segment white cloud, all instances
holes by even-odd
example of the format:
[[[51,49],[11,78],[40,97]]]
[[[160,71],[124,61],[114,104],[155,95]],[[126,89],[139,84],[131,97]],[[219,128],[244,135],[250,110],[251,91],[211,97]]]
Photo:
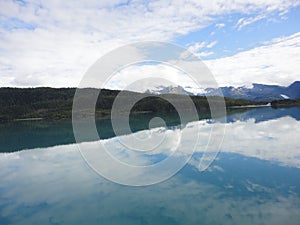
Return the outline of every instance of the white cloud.
[[[200,29],[213,23],[218,16],[233,13],[258,13],[266,11],[275,12],[284,12],[299,4],[299,1],[289,0],[273,1],[256,1],[252,0],[242,1],[226,1],[216,0],[208,2],[195,0],[186,2],[182,1],[167,2],[163,1],[153,1],[146,3],[142,1],[133,1],[129,2],[120,0],[112,1],[93,1],[46,1],[42,3],[38,1],[33,1],[22,4],[15,1],[1,1],[0,6],[1,19],[8,27],[0,27],[1,36],[0,45],[1,50],[0,63],[1,68],[0,73],[1,78],[0,86],[34,86],[38,85],[53,86],[76,86],[85,70],[98,58],[110,50],[120,45],[137,41],[153,40],[166,41],[172,40],[176,37]],[[21,24],[29,29],[22,29]],[[28,81],[36,79],[34,83]],[[18,21],[11,20],[13,18],[18,19]],[[17,22],[19,26],[14,27]]]
[[[266,18],[266,15],[259,15],[255,17],[245,18],[240,18],[235,26],[238,30],[240,30],[244,27],[258,21],[263,19]]]
[[[123,90],[129,88],[125,88],[132,83],[137,82],[136,85],[130,87],[130,90],[143,92],[149,89],[157,87],[161,85],[168,86],[177,86],[179,85],[184,87],[187,86],[195,86],[192,79],[185,73],[178,69],[165,64],[160,64],[156,65],[132,65],[123,69],[112,76],[110,80],[107,83],[105,87],[107,88]],[[147,78],[152,78],[151,80]]]
[[[222,28],[226,26],[224,23],[219,23],[215,25],[217,28]]]
[[[192,52],[193,53],[197,52],[202,49],[206,47],[207,43],[205,41],[203,42],[199,42],[192,45],[188,47],[188,51]]]
[[[210,51],[208,52],[203,52],[195,53],[196,56],[200,58],[202,57],[206,57],[214,54],[214,52]]]
[[[212,55],[215,53],[211,51],[205,51],[202,49],[209,49],[215,46],[218,42],[216,41],[208,42],[204,41],[202,42],[198,42],[188,47],[188,51],[193,53],[195,55],[200,58]]]
[[[238,53],[232,56],[218,59],[205,61],[210,70],[212,71],[220,86],[241,86],[245,85],[249,86],[253,83],[273,84],[282,85],[290,85],[294,80],[299,80],[300,63],[300,33],[297,33],[290,36],[273,39],[271,42],[266,43],[262,46]]]
[[[206,45],[206,48],[211,48],[215,46],[218,42],[216,41],[214,41]]]
[[[197,53],[200,50],[206,48],[211,48],[215,46],[218,42],[216,41],[208,42],[204,41],[202,42],[198,42],[189,46],[188,48],[188,52],[189,51],[193,53]]]
[[[300,66],[298,62],[300,61],[300,33],[286,37],[277,38],[265,43],[259,47],[238,53],[232,56],[228,57],[211,60],[205,60],[204,62],[208,67],[214,76],[220,86],[250,86],[254,83],[285,85],[289,85],[294,81],[299,79]],[[188,86],[192,89],[199,88],[186,74],[179,70],[164,64],[157,64],[153,65],[133,65],[124,69],[116,74],[108,84],[107,87],[112,88],[122,89],[132,82],[150,77],[158,79],[157,86],[163,85],[167,86],[172,84],[160,82],[159,78],[163,78],[173,83],[184,87]],[[197,56],[201,58],[215,53],[209,51],[202,51],[205,47],[213,45],[215,42],[208,43],[204,42],[199,42],[187,48]],[[138,91],[144,91],[155,86],[150,86],[147,82],[143,84],[141,83],[133,90]],[[191,69],[195,66],[193,62],[179,61]],[[205,75],[201,83],[205,87],[210,87],[211,83],[205,83]],[[180,55],[183,57],[188,56],[187,50]]]

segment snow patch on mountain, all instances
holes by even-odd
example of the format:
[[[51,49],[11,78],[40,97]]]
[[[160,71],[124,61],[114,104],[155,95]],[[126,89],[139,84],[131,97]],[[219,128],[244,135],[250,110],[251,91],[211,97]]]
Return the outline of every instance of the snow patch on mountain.
[[[282,94],[281,95],[284,99],[288,99],[290,98],[286,95]]]

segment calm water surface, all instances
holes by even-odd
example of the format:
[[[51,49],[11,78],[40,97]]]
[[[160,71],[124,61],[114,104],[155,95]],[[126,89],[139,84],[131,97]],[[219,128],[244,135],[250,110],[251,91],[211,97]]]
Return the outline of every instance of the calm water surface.
[[[133,187],[118,185],[99,176],[83,160],[74,141],[71,124],[67,122],[49,122],[41,121],[0,124],[0,143],[1,147],[0,160],[0,224],[6,225],[13,224],[49,224],[53,225],[68,224],[156,224],[198,224],[238,224],[271,224],[300,225],[300,108],[279,109],[265,108],[257,108],[227,115],[226,132],[221,150],[216,159],[205,172],[199,172],[198,165],[206,142],[209,137],[209,132],[212,121],[208,119],[182,125],[178,124],[176,116],[169,115],[168,127],[156,128],[152,131],[167,135],[170,147],[184,128],[188,132],[195,132],[195,125],[201,125],[201,139],[192,158],[186,166],[174,176],[166,181],[155,185],[144,187]],[[109,121],[100,121],[101,130],[100,135],[113,154],[128,163],[138,162],[143,165],[161,160],[164,155],[163,149],[157,153],[141,156],[129,153],[125,154],[123,149],[119,148],[117,143],[118,137],[114,137]],[[145,121],[136,119],[133,130],[142,135],[146,130]],[[88,139],[85,145],[93,146],[97,141]],[[188,148],[191,141],[187,137],[184,148]],[[132,135],[123,135],[129,141]]]

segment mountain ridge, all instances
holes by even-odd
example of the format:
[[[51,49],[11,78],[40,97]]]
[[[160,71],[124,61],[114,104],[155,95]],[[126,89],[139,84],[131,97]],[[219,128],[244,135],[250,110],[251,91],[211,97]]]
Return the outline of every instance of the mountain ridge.
[[[167,87],[162,86],[156,87],[156,91],[147,90],[146,93],[159,94],[173,93],[176,94],[183,94],[201,96],[216,96],[220,95],[220,91],[222,92],[224,97],[239,99],[244,99],[254,101],[266,101],[270,102],[275,100],[294,99],[300,98],[300,81],[294,81],[293,83],[287,86],[273,85],[261,84],[257,83],[253,83],[251,88],[243,86],[239,87],[228,86],[217,88],[206,88],[199,92],[193,93],[185,90],[185,87],[178,86],[176,87],[169,86]]]

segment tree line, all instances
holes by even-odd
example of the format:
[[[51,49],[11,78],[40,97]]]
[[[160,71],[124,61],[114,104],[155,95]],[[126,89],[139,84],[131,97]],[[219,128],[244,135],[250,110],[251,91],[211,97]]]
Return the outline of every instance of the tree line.
[[[0,88],[0,120],[2,121],[26,118],[61,119],[70,119],[72,116],[72,110],[73,98],[75,94],[76,88],[57,88],[41,87],[39,88]],[[126,91],[121,95],[125,98],[134,98],[138,97],[142,99],[137,102],[131,110],[132,113],[147,112],[172,112],[176,111],[173,105],[163,99],[161,95],[152,95],[127,91]],[[101,89],[96,105],[96,116],[102,117],[105,116],[109,116],[114,101],[116,97],[120,92],[119,90],[115,90]],[[195,106],[198,111],[209,111],[209,104],[205,96],[191,96],[192,101],[194,102]],[[250,101],[242,99],[225,98],[226,107],[260,104],[264,103]],[[168,98],[179,103],[184,108],[187,103],[184,100],[184,96],[175,94],[166,94]],[[87,98],[92,94],[98,94],[99,90],[91,88],[84,89]],[[216,97],[211,97],[212,101],[221,101],[221,97],[215,96]]]

